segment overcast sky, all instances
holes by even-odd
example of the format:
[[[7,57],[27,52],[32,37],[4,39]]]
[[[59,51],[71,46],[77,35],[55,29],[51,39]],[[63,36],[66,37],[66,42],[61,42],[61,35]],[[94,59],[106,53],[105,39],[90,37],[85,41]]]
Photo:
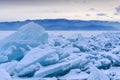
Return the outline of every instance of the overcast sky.
[[[0,0],[0,21],[11,21],[31,19],[46,19],[63,18],[72,19],[89,20],[105,20],[116,21],[120,21],[120,0]]]

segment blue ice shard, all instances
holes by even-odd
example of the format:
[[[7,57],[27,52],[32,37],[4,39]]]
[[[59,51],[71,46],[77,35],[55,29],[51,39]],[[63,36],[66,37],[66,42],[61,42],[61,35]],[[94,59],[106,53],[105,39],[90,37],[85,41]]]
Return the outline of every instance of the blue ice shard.
[[[33,22],[31,22],[29,23],[24,25],[16,32],[12,34],[4,39],[0,41],[0,57],[3,56],[1,57],[6,59],[2,60],[4,59],[0,60],[2,62],[14,60],[17,59],[15,60],[20,60],[24,55],[28,50],[29,52],[29,47],[32,47],[33,48],[39,45],[39,44],[43,44],[47,43],[48,39],[48,35],[45,31],[44,28],[37,24]]]

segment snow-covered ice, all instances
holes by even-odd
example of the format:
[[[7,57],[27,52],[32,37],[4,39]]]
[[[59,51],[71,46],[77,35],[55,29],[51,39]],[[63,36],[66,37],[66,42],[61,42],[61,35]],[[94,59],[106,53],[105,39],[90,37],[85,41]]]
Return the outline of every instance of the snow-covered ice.
[[[109,80],[108,76],[106,75],[101,71],[96,68],[97,67],[92,66],[90,70],[91,72],[87,80]]]
[[[4,69],[0,69],[0,74],[1,72],[0,76],[0,80],[12,80],[12,79],[8,72]]]
[[[80,34],[80,33],[72,35],[68,33],[69,36],[66,37],[64,34],[48,34],[44,29],[44,28],[39,25],[35,23],[31,22],[22,26],[19,30],[11,34],[0,41],[0,73],[2,73],[0,76],[0,80],[119,80],[120,78],[120,33],[118,32],[114,33],[110,32],[102,33],[97,35],[93,35],[88,37],[85,36]]]
[[[56,53],[55,52],[55,50],[53,49],[48,49],[50,48],[45,49],[41,49],[37,47],[38,48],[35,48],[28,52],[23,58],[17,65],[16,67],[16,71],[19,72],[23,69],[29,66],[38,62],[42,64],[44,62],[44,58],[45,59],[52,54]]]

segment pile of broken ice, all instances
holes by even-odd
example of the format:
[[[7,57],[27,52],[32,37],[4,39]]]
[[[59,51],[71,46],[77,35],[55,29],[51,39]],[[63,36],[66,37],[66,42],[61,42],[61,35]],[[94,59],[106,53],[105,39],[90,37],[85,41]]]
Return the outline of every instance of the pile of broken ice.
[[[32,22],[23,26],[16,32],[11,35],[0,41],[0,80],[20,80],[24,79],[29,80],[49,80],[79,80],[107,80],[120,79],[120,78],[116,76],[120,76],[112,72],[108,72],[106,75],[103,71],[108,70],[112,67],[119,67],[120,65],[120,33],[105,33],[94,36],[88,37],[90,38],[83,37],[79,34],[76,36],[72,36],[67,38],[63,36],[49,36],[41,26]]]

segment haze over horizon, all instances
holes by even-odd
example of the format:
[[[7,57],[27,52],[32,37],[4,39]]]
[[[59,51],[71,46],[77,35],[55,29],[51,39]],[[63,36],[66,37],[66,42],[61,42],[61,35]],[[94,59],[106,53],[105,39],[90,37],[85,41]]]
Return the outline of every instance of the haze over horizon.
[[[52,19],[61,18],[77,20],[97,20],[114,21],[120,21],[120,0],[87,0],[0,0],[0,11],[1,9],[0,16],[0,22],[7,21],[19,21],[37,19]]]

